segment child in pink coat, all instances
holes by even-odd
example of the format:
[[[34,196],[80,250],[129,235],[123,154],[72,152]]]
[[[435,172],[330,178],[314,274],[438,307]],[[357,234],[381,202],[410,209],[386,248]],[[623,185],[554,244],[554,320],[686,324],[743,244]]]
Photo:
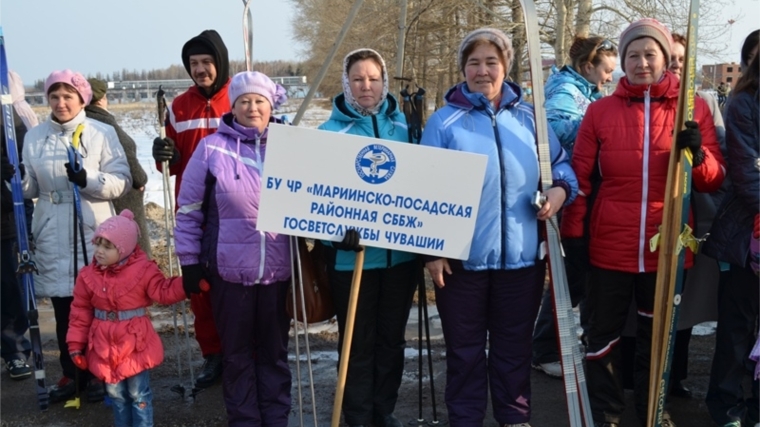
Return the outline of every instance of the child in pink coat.
[[[163,345],[152,325],[146,309],[155,301],[161,304],[172,304],[185,299],[181,277],[165,278],[155,262],[149,259],[137,244],[139,232],[131,211],[125,209],[120,215],[109,218],[98,227],[93,237],[94,251],[93,262],[80,270],[76,282],[70,316],[70,325],[66,339],[71,357],[80,369],[89,369],[92,374],[106,383],[106,390],[112,401],[116,427],[153,427],[152,393],[149,382],[149,370],[163,361]]]

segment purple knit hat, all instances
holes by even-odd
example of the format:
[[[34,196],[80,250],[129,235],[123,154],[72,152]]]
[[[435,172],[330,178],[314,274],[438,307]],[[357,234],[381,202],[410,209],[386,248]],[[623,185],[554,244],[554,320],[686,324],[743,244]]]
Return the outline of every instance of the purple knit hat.
[[[52,72],[45,81],[44,90],[47,96],[50,87],[56,83],[64,83],[73,87],[79,94],[84,102],[85,106],[89,104],[92,98],[92,90],[90,85],[86,79],[79,73],[66,68],[65,70],[57,70]]]
[[[137,245],[139,234],[139,228],[137,224],[133,219],[135,215],[128,209],[124,209],[119,215],[110,217],[106,220],[97,228],[93,238],[93,244],[96,239],[101,237],[110,241],[115,246],[118,251],[120,260],[122,260],[132,253]]]
[[[234,74],[228,89],[228,94],[230,102],[230,106],[233,107],[235,102],[241,95],[254,93],[263,96],[267,99],[274,110],[287,101],[286,89],[282,86],[273,82],[269,77],[260,72],[250,72],[246,71]]]

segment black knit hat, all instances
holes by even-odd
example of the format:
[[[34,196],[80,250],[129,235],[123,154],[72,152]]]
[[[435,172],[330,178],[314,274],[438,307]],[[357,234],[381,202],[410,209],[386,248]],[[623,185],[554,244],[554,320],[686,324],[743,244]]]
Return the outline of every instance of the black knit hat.
[[[189,56],[197,54],[207,54],[213,57],[217,73],[217,77],[209,93],[204,93],[209,99],[220,90],[229,80],[229,62],[227,49],[219,34],[214,30],[206,30],[191,39],[183,46],[181,56],[185,69],[192,78]]]

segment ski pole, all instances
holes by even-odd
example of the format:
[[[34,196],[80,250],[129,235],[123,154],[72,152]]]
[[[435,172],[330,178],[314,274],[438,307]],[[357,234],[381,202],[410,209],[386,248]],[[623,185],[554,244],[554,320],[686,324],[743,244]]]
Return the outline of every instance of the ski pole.
[[[318,427],[316,404],[316,396],[314,388],[313,369],[310,350],[308,326],[308,321],[306,315],[306,308],[304,302],[304,297],[303,272],[301,262],[301,256],[302,244],[305,248],[305,243],[297,237],[292,237],[289,241],[290,245],[291,259],[293,263],[291,278],[291,289],[293,298],[294,330],[296,357],[296,368],[298,400],[299,407],[300,425],[304,426],[301,373],[300,364],[299,323],[304,334],[304,338],[309,378],[311,402],[314,426]],[[300,301],[301,318],[302,322],[298,322],[299,302]]]
[[[429,375],[430,381],[431,399],[433,418],[429,425],[434,426],[444,425],[448,422],[438,420],[437,411],[435,392],[434,371],[432,357],[429,317],[428,307],[427,302],[426,291],[423,291],[420,299],[423,308],[426,344],[427,348],[427,358]],[[424,280],[421,285],[424,287]]]
[[[362,250],[356,253],[355,262],[346,321],[343,344],[340,356],[339,373],[331,423],[331,427],[338,427],[339,425],[348,367],[350,356],[354,325],[363,269],[364,257],[364,251],[362,246]]]
[[[84,266],[88,265],[85,236],[84,232],[79,189],[77,183],[72,183],[74,195],[73,214],[73,230],[74,260],[74,277],[75,283],[78,275],[77,227],[79,230],[79,235],[81,242]],[[82,132],[84,128],[84,124],[79,124],[75,130],[72,137],[71,145],[67,151],[71,168],[76,172],[80,171],[83,167],[81,163],[81,157],[78,151]],[[75,369],[75,382],[76,394],[75,398],[70,400],[65,403],[64,408],[71,407],[76,409],[80,408],[81,397],[80,384],[80,370],[77,366]]]
[[[423,326],[422,321],[423,317],[422,296],[425,292],[424,277],[424,272],[423,274],[423,280],[418,283],[418,299],[417,303],[418,309],[418,415],[417,419],[410,420],[409,425],[423,426],[427,425],[426,421],[423,417],[423,345]],[[405,88],[402,92],[402,97],[406,90]],[[411,140],[411,129],[410,132],[409,130]]]
[[[173,231],[176,226],[176,220],[174,212],[173,198],[169,173],[169,161],[162,161],[162,167],[163,189],[166,237],[168,256],[169,272],[170,276],[174,276],[175,251]],[[181,311],[185,337],[185,350],[189,368],[192,391],[190,395],[194,398],[201,391],[194,387],[194,370],[192,364],[192,354],[190,343],[185,300],[179,302],[179,310]],[[160,85],[156,94],[157,104],[157,110],[159,125],[159,135],[161,139],[166,138],[165,125],[166,104],[165,93]],[[173,392],[178,393],[184,399],[186,389],[182,384],[181,351],[178,345],[176,352],[179,383],[171,388]],[[172,309],[175,340],[179,342],[177,319],[177,304],[173,304]],[[208,285],[202,282],[201,290],[208,291]],[[177,262],[177,275],[181,277],[182,273]]]
[[[74,239],[75,247],[76,248],[76,225],[78,220],[78,226],[82,248],[83,260],[84,266],[88,265],[88,259],[86,247],[86,243],[82,210],[81,205],[81,195],[77,184],[73,184],[75,219],[74,220],[75,224]],[[82,155],[78,152],[84,125],[80,123],[73,133],[70,150],[68,150],[70,166],[74,172],[78,172],[83,169],[82,160]],[[75,258],[75,279],[77,275],[76,262]],[[75,250],[75,257],[77,254],[76,249]]]

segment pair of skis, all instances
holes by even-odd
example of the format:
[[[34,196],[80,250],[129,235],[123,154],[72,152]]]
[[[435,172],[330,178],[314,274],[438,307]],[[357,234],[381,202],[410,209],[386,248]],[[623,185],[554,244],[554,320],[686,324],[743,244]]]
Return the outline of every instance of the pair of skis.
[[[562,369],[567,401],[569,419],[571,427],[592,427],[593,423],[586,383],[582,357],[578,343],[574,315],[569,292],[556,214],[545,222],[545,250],[548,260],[559,340]],[[536,134],[541,180],[541,191],[544,195],[552,186],[551,158],[548,135],[548,121],[544,107],[544,86],[537,12],[533,0],[520,0],[524,13],[535,116]],[[541,194],[537,194],[537,202],[541,203]]]
[[[29,320],[29,328],[32,347],[33,365],[39,408],[44,411],[48,409],[49,403],[49,397],[45,382],[45,377],[44,363],[38,317],[38,311],[35,296],[33,275],[37,270],[35,265],[31,258],[31,250],[27,231],[26,216],[21,185],[20,165],[14,125],[12,100],[9,88],[8,69],[4,36],[0,26],[0,83],[1,87],[0,98],[2,105],[3,122],[5,127],[5,141],[9,160],[15,167],[15,173],[11,180],[11,188],[17,235],[18,255],[17,273],[23,284],[23,293]]]
[[[692,155],[689,149],[679,150],[675,138],[678,131],[685,129],[685,121],[694,121],[696,66],[696,47],[698,35],[699,0],[691,0],[688,21],[686,54],[682,71],[679,97],[674,136],[669,162],[661,229],[659,234],[650,243],[650,248],[654,251],[659,246],[658,264],[654,302],[647,427],[658,427],[662,426],[666,396],[669,389],[669,380],[683,284],[685,255],[687,246],[696,254],[696,242],[688,225],[691,189]]]

